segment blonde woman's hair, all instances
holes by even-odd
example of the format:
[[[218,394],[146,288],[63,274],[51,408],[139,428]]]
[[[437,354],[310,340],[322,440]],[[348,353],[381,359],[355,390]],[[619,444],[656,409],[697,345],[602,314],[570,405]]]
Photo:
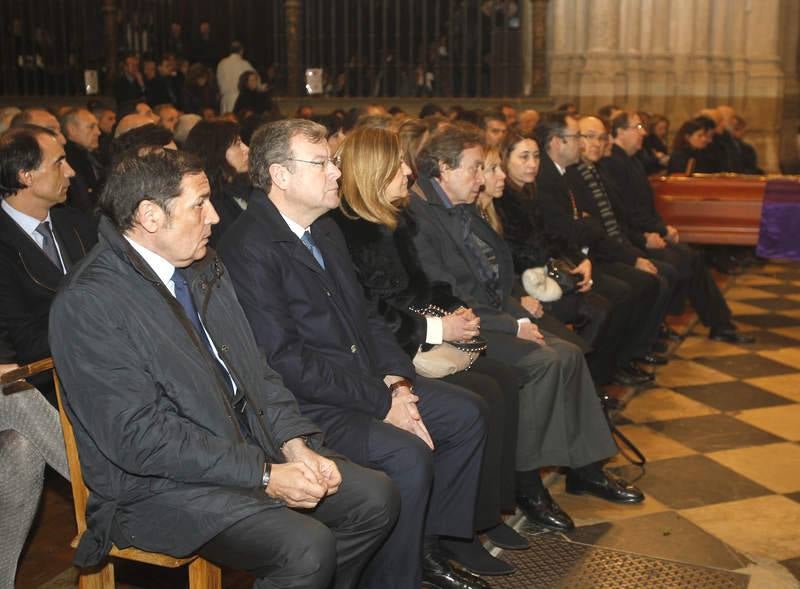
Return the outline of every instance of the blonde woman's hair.
[[[386,129],[370,127],[359,127],[347,135],[339,151],[340,165],[342,174],[340,184],[341,210],[348,218],[360,218],[373,223],[383,225],[393,230],[397,227],[399,214],[407,202],[397,203],[390,202],[385,193],[388,186],[400,168],[402,154],[397,133]]]
[[[496,233],[502,237],[504,234],[502,222],[494,205],[494,198],[490,196],[486,198],[482,190],[477,200],[477,205],[479,212]],[[484,151],[485,161],[488,161],[490,157],[494,157],[500,166],[502,162],[500,150],[496,147],[486,147]]]

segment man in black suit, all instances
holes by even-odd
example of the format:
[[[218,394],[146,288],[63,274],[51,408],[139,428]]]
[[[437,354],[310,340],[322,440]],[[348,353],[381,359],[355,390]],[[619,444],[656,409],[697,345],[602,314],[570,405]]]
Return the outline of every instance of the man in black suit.
[[[122,70],[118,74],[113,87],[113,93],[119,110],[126,104],[134,103],[145,99],[145,83],[139,65],[139,58],[134,54],[130,54],[124,58]]]
[[[669,291],[660,296],[658,279],[646,277],[638,283],[633,283],[613,271],[613,267],[606,263],[627,259],[629,252],[624,251],[607,235],[598,215],[593,216],[585,206],[584,191],[575,190],[568,181],[570,171],[579,160],[582,137],[577,120],[562,113],[544,114],[535,130],[536,138],[540,146],[540,167],[536,180],[536,200],[545,219],[548,231],[586,253],[591,261],[589,266],[593,280],[592,290],[610,301],[612,306],[602,343],[595,346],[602,359],[612,362],[619,368],[614,378],[621,384],[641,384],[645,374],[633,361],[651,363],[664,362],[663,358],[651,350],[666,309]]]
[[[48,341],[48,315],[53,298],[66,273],[91,249],[97,239],[93,226],[84,215],[68,207],[55,206],[64,202],[74,171],[66,160],[65,154],[54,133],[36,126],[24,126],[7,131],[0,139],[0,229],[0,332],[7,332],[19,363],[27,363],[51,356]]]
[[[665,263],[659,266],[660,272],[672,266],[677,273],[677,300],[672,303],[673,310],[679,310],[683,305],[683,292],[688,293],[688,298],[703,323],[710,327],[709,338],[735,344],[751,343],[755,340],[752,336],[739,333],[731,320],[732,314],[722,294],[710,274],[702,254],[681,243],[678,230],[673,226],[666,224],[655,208],[655,199],[652,187],[640,161],[633,156],[641,149],[646,130],[639,116],[632,112],[621,112],[611,120],[611,133],[613,144],[610,156],[602,159],[599,164],[622,197],[624,210],[628,217],[628,223],[632,231],[643,234],[648,255],[652,260]]]
[[[339,206],[337,179],[341,174],[331,160],[324,127],[309,120],[291,119],[268,124],[257,131],[250,143],[250,175],[255,188],[248,206],[220,243],[220,251],[260,346],[266,351],[269,361],[300,401],[302,412],[321,426],[331,447],[357,463],[387,472],[401,493],[401,515],[394,530],[367,569],[363,583],[367,587],[418,589],[423,581],[442,589],[484,587],[479,578],[454,571],[439,545],[439,535],[472,539],[478,475],[485,437],[481,400],[466,390],[441,382],[417,377],[410,361],[381,317],[367,304],[337,223],[324,214]]]
[[[97,119],[89,110],[82,108],[76,108],[68,111],[62,116],[61,125],[67,141],[65,147],[67,161],[75,172],[75,176],[71,182],[67,197],[68,204],[90,215],[92,214],[102,184],[104,173],[103,166],[96,156],[99,145],[99,138],[101,133]]]
[[[198,159],[172,150],[122,156],[114,166],[100,199],[100,243],[67,279],[53,303],[49,326],[53,356],[63,387],[63,401],[73,426],[86,482],[90,489],[87,524],[73,559],[79,566],[92,567],[104,560],[112,544],[182,557],[196,552],[216,564],[250,572],[256,578],[255,589],[354,589],[365,563],[389,531],[398,511],[397,494],[386,476],[343,460],[325,448],[318,426],[300,414],[295,398],[265,361],[236,297],[229,275],[216,254],[207,248],[210,227],[219,220],[210,202],[210,185]]]

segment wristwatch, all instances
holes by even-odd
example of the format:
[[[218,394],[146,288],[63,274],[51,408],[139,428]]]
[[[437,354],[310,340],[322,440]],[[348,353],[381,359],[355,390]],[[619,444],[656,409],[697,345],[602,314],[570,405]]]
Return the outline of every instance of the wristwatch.
[[[272,464],[267,462],[264,463],[264,468],[262,476],[262,486],[264,487],[265,491],[269,484]]]

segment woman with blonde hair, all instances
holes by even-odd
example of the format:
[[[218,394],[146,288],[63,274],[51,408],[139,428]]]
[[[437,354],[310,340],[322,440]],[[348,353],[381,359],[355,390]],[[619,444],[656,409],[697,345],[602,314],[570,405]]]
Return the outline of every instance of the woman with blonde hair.
[[[449,286],[428,277],[421,270],[413,243],[414,225],[407,213],[409,167],[405,161],[397,134],[384,129],[359,128],[347,136],[340,151],[341,183],[341,209],[336,218],[342,229],[367,299],[375,303],[381,315],[401,346],[411,357],[443,342],[463,342],[479,335],[479,321],[467,305],[454,296]],[[487,440],[476,508],[475,529],[499,546],[512,549],[526,548],[529,544],[512,529],[504,524],[500,513],[514,511],[514,459],[516,451],[518,412],[518,396],[522,373],[513,367],[479,356],[471,367],[440,379],[463,387],[483,397],[487,402]],[[469,540],[450,538],[442,542],[443,547],[468,570],[480,574],[510,574],[514,567],[486,553],[477,536]]]

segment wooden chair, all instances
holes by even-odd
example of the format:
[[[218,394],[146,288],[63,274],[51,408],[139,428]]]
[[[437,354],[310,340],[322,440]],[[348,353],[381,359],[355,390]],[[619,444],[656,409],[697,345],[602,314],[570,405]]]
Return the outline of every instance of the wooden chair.
[[[64,409],[61,393],[61,386],[50,358],[27,365],[3,375],[1,382],[12,386],[20,380],[48,370],[53,370],[60,420],[62,428],[71,480],[74,508],[78,534],[70,545],[75,548],[86,529],[85,513],[89,492],[83,480],[77,447],[72,426]],[[198,556],[178,558],[163,554],[148,552],[134,548],[119,549],[113,545],[108,556],[169,568],[176,568],[188,564],[189,580],[189,589],[221,589],[221,571],[219,567]],[[99,569],[80,570],[78,586],[81,589],[110,589],[115,587],[114,566],[111,559],[106,559]],[[15,394],[25,394],[23,391]]]

